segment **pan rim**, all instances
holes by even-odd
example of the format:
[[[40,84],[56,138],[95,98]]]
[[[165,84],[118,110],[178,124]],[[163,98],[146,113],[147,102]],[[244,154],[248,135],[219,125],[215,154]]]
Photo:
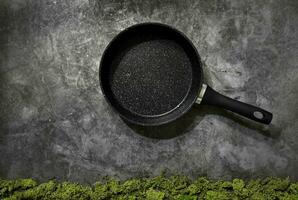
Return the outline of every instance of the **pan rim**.
[[[196,48],[192,42],[184,33],[177,29],[167,24],[162,23],[158,22],[141,22],[143,23],[138,23],[130,26],[120,31],[108,44],[105,48],[102,54],[101,59],[99,66],[99,80],[102,93],[105,99],[115,112],[122,118],[126,121],[135,124],[143,126],[156,126],[166,124],[174,121],[181,117],[189,111],[196,101],[199,91],[202,86],[203,78],[203,71],[200,56]],[[159,115],[144,115],[137,113],[131,111],[122,106],[122,107],[128,111],[132,114],[139,118],[138,120],[132,119],[131,117],[127,117],[126,115],[121,113],[110,100],[109,97],[110,95],[106,94],[101,77],[102,77],[103,62],[104,62],[107,52],[119,37],[131,30],[137,28],[141,26],[147,26],[149,25],[158,26],[166,28],[172,31],[177,33],[184,39],[186,43],[191,46],[191,47],[199,66],[197,66],[200,71],[199,75],[201,76],[195,79],[199,79],[199,82],[196,93],[195,98],[193,98],[183,110],[170,118],[161,120],[153,120],[150,122],[148,122],[148,118],[154,119],[163,117],[168,115],[176,110],[181,106],[188,97],[193,83],[193,81],[182,101],[169,111],[166,112]],[[144,118],[144,121],[139,119]]]

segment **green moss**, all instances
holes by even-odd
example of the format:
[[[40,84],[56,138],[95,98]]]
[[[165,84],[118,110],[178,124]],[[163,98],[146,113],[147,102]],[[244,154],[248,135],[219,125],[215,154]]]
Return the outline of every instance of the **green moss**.
[[[288,187],[288,191],[291,195],[292,194],[298,195],[298,183],[293,183]]]
[[[265,180],[265,187],[266,185],[265,189],[269,191],[284,191],[288,188],[289,184],[290,184],[289,179],[270,178],[266,179]]]
[[[90,199],[90,194],[92,193],[92,189],[90,187],[86,187],[76,184],[65,182],[63,183],[58,185],[56,190],[50,195],[50,199],[70,200],[73,199],[81,200]]]
[[[229,196],[227,192],[215,191],[207,191],[206,194],[205,199],[208,200],[213,200],[217,199],[224,200],[228,200],[229,198]]]
[[[157,191],[151,188],[152,189],[147,190],[146,193],[146,199],[149,200],[163,200],[165,196],[165,193],[163,192]]]
[[[12,181],[0,180],[0,197],[9,195],[15,191],[20,191],[35,187],[37,184],[38,183],[31,179],[19,179]]]
[[[132,193],[141,189],[142,182],[141,181],[136,179],[131,179],[133,180],[128,180],[123,183],[122,187],[122,191],[125,193]]]
[[[31,188],[27,190],[19,192],[15,192],[13,196],[17,199],[30,199],[34,200],[43,199],[50,197],[56,189],[56,183],[53,181],[49,181],[48,183],[44,183],[39,185],[36,187]]]
[[[104,182],[98,182],[91,186],[83,186],[79,184],[66,182],[60,183],[52,180],[46,183],[39,184],[31,179],[5,180],[0,180],[0,199],[9,200],[37,200],[41,199],[48,200],[103,200],[111,199],[120,200],[164,200],[168,199],[179,200],[193,200],[204,199],[208,200],[219,199],[223,200],[226,199],[238,200],[242,199],[263,200],[277,199],[284,200],[293,200],[298,199],[298,183],[291,183],[289,179],[269,178],[262,180],[253,180],[246,182],[240,179],[235,179],[231,181],[211,181],[202,177],[192,181],[186,177],[182,176],[176,176],[166,177],[162,175],[152,178],[132,179],[121,182],[114,179],[108,179]]]
[[[179,200],[196,200],[199,198],[197,196],[193,195],[179,195],[174,199]]]

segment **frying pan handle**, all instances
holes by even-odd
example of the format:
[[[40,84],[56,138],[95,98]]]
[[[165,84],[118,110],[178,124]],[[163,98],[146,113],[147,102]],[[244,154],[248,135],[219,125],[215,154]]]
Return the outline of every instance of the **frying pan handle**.
[[[203,105],[210,105],[224,108],[253,120],[264,124],[270,124],[271,121],[273,116],[272,113],[262,109],[236,100],[225,96],[217,92],[210,87],[204,84],[203,85],[201,91],[197,100],[197,103],[199,103]]]

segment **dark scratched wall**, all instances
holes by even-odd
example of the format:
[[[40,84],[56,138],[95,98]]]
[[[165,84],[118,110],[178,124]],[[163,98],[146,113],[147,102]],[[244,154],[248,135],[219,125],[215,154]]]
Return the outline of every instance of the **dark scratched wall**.
[[[163,170],[169,173],[179,173],[193,177],[205,175],[211,178],[220,178],[229,179],[235,177],[249,178],[271,176],[289,177],[298,181],[298,4],[296,0],[252,0],[248,1],[228,0],[185,0],[161,1],[125,0],[121,1],[103,0],[0,0],[0,178],[32,177],[41,180],[52,178],[83,182],[93,182],[103,176],[108,175],[124,179],[135,176],[145,176],[158,175]],[[98,68],[102,52],[111,39],[120,31],[131,25],[148,21],[161,22],[174,26],[186,34],[198,49],[204,63],[206,82],[225,95],[262,107],[275,113],[271,127],[262,126],[225,111],[216,108],[197,106],[180,120],[169,125],[157,128],[141,128],[126,124],[110,109],[103,97],[99,87]],[[168,139],[155,139],[146,137],[160,137],[161,134]]]

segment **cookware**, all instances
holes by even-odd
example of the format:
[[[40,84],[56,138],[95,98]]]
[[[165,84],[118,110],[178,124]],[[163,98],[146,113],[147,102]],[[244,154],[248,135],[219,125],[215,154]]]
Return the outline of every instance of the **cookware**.
[[[258,122],[266,124],[270,123],[272,119],[271,113],[255,106],[240,102],[220,94],[203,82],[203,74],[200,57],[191,41],[181,32],[167,25],[158,23],[143,23],[129,27],[118,34],[110,43],[105,50],[102,56],[99,73],[101,89],[107,101],[123,119],[135,124],[146,126],[161,125],[172,121],[180,117],[188,111],[195,103],[220,107],[236,113]]]

